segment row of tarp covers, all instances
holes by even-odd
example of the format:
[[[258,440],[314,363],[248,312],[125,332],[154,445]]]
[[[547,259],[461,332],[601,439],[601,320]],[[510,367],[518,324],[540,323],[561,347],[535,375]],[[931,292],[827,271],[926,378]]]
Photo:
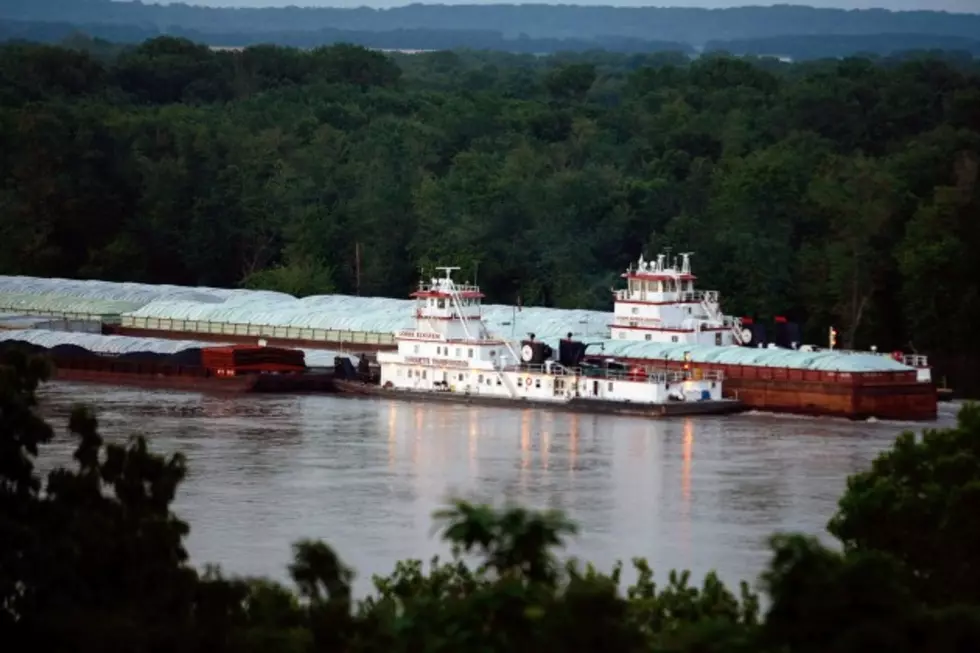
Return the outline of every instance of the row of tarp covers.
[[[200,303],[220,303],[239,296],[278,298],[293,298],[289,295],[270,291],[256,291],[240,289],[228,289],[205,287],[192,287],[92,280],[81,280],[0,275],[0,295],[23,295],[48,296],[89,300],[114,301],[142,306],[154,301],[167,300],[176,300]]]
[[[288,300],[241,296],[219,304],[204,304],[182,301],[155,301],[123,316],[125,326],[139,327],[151,320],[169,320],[190,323],[262,326],[388,334],[413,326],[416,305],[412,300],[338,295],[323,295]],[[483,320],[489,331],[500,337],[519,339],[532,332],[539,338],[562,337],[571,331],[579,336],[596,336],[607,333],[612,314],[598,311],[528,307],[518,311],[514,306],[490,304],[482,307]]]
[[[79,280],[0,276],[0,310],[72,315],[120,315],[136,327],[147,320],[169,320],[234,325],[255,325],[389,334],[413,325],[415,303],[407,299],[337,295],[312,296],[299,299],[287,294],[277,292]],[[528,307],[521,310],[509,305],[485,305],[483,309],[484,321],[489,329],[500,337],[519,339],[532,331],[538,338],[563,337],[570,331],[579,336],[596,336],[607,332],[611,316],[609,312]]]

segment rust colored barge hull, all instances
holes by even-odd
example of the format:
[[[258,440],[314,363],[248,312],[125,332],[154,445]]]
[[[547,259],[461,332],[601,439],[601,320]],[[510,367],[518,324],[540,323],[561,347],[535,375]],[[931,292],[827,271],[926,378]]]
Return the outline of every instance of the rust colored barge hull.
[[[235,394],[252,392],[256,379],[248,376],[222,378],[198,376],[185,376],[177,374],[156,374],[102,370],[65,368],[56,365],[54,378],[60,381],[106,384],[107,385],[208,393],[230,393]]]
[[[691,363],[690,367],[695,370],[720,371],[724,374],[723,393],[725,397],[738,399],[747,408],[761,411],[816,416],[832,416],[860,420],[871,418],[901,421],[935,421],[938,413],[938,398],[935,384],[916,381],[916,372],[855,373],[747,366]],[[685,364],[674,361],[656,361],[657,365],[675,369],[682,369]],[[632,360],[636,364],[650,364],[655,361]]]
[[[63,381],[91,383],[152,389],[162,389],[206,393],[234,394],[251,393],[334,393],[333,373],[279,374],[245,374],[233,376],[217,376],[203,368],[160,365],[107,360],[102,361],[82,360],[55,360],[55,379]]]
[[[725,379],[723,395],[739,399],[747,408],[769,412],[817,416],[834,416],[860,420],[871,418],[904,421],[930,421],[937,419],[937,394],[932,384],[914,382],[909,384],[865,385],[848,385],[836,383],[774,381],[758,379]]]

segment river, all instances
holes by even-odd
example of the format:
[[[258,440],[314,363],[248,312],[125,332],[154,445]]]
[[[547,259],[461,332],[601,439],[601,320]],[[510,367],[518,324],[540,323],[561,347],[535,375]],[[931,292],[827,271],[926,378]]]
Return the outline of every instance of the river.
[[[434,535],[431,515],[449,496],[565,509],[581,529],[566,551],[607,569],[618,559],[646,556],[662,579],[669,568],[690,569],[697,579],[714,568],[725,581],[755,580],[768,562],[767,537],[775,531],[803,531],[833,542],[823,531],[850,474],[862,469],[904,429],[920,430],[923,425],[753,414],[658,420],[321,396],[217,396],[59,383],[42,388],[42,411],[61,428],[43,467],[69,462],[73,444],[63,427],[73,403],[95,405],[105,437],[118,440],[137,432],[145,434],[157,453],[185,452],[190,471],[174,508],[192,526],[187,545],[194,564],[218,563],[226,573],[286,579],[291,543],[303,537],[323,538],[359,573],[355,588],[360,595],[370,588],[370,574],[389,572],[397,559],[430,557],[448,550]],[[955,404],[941,404],[939,426],[955,423]]]

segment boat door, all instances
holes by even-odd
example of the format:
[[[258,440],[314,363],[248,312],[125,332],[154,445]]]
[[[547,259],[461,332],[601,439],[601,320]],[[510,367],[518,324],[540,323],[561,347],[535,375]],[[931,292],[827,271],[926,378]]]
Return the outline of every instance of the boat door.
[[[441,384],[448,387],[448,372],[444,370],[441,374],[442,374],[442,377]]]
[[[599,381],[595,380],[593,382],[593,396],[597,398],[599,397]]]

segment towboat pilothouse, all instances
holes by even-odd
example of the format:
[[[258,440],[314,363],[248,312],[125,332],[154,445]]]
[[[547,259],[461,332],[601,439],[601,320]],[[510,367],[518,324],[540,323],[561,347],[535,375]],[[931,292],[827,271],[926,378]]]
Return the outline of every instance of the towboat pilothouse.
[[[682,253],[680,265],[667,263],[665,254],[658,255],[654,261],[645,261],[641,255],[635,267],[630,266],[622,276],[627,280],[627,288],[614,291],[614,311],[610,337],[618,339],[719,346],[748,344],[751,340],[751,331],[743,328],[741,319],[725,315],[721,311],[718,290],[695,290],[694,284],[696,277],[691,273],[690,253]]]
[[[376,386],[353,380],[336,379],[338,390],[350,393],[492,405],[530,405],[576,411],[651,415],[680,415],[731,412],[740,408],[740,402],[722,398],[722,373],[630,367],[599,357],[586,355],[588,345],[574,340],[571,333],[559,343],[557,359],[553,347],[529,334],[516,351],[509,342],[488,332],[481,316],[481,301],[484,296],[476,285],[456,284],[452,278],[453,267],[442,267],[445,276],[421,283],[412,296],[417,302],[414,327],[396,332],[397,351],[377,353],[380,381]]]

